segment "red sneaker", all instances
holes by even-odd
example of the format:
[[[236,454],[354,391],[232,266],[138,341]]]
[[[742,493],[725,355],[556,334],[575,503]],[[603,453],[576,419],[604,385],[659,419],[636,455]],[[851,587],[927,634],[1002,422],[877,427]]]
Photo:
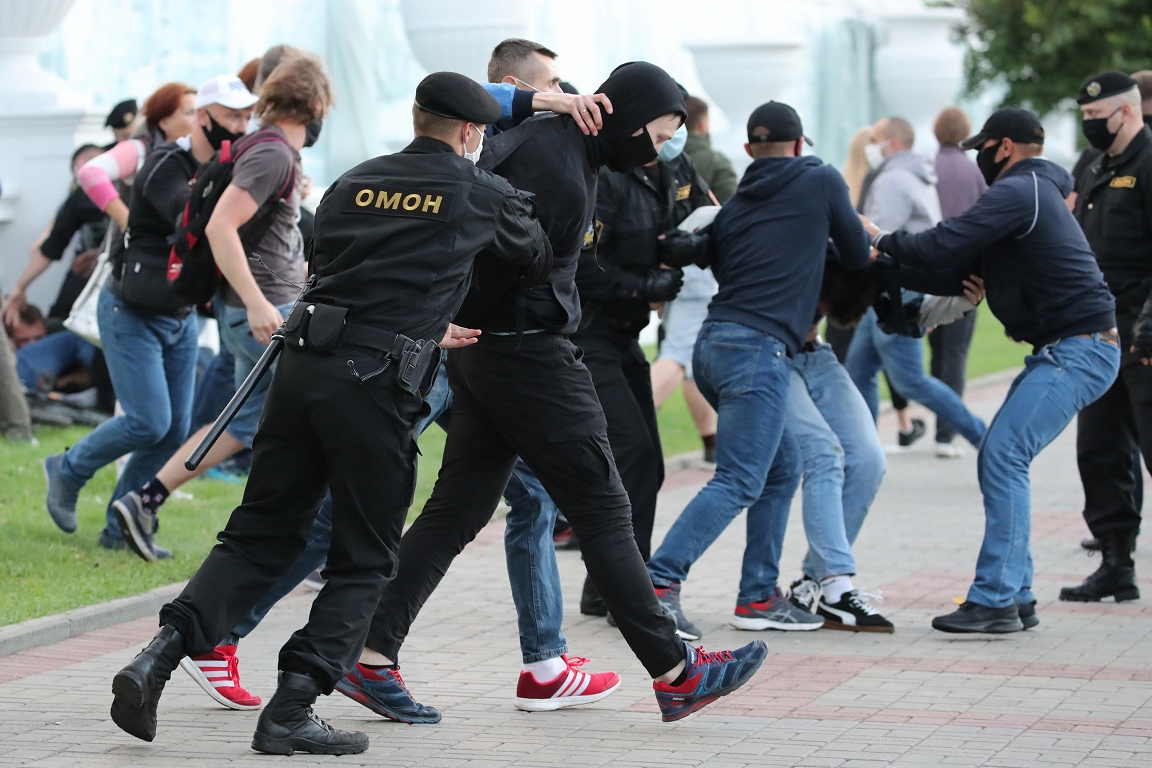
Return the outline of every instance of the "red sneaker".
[[[224,645],[216,647],[211,653],[195,657],[184,657],[179,664],[207,694],[224,707],[235,710],[252,710],[261,707],[261,698],[249,693],[241,686],[235,645]]]
[[[620,677],[614,672],[586,673],[577,669],[591,659],[563,655],[563,659],[569,667],[554,679],[543,683],[537,680],[534,674],[523,670],[519,677],[515,707],[525,711],[549,711],[583,705],[601,700],[616,691],[620,684]]]

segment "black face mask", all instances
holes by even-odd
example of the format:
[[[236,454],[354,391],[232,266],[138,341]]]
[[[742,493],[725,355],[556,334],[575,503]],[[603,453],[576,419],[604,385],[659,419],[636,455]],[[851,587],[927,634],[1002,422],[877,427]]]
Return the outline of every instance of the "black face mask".
[[[230,131],[215,121],[210,112],[206,112],[210,122],[210,129],[201,128],[207,140],[214,150],[219,150],[224,141],[228,141],[233,142],[243,136],[245,132],[234,132]]]
[[[984,178],[987,184],[991,186],[1007,162],[1008,158],[1006,157],[998,162],[994,160],[995,156],[1001,145],[999,142],[986,148],[979,150],[976,159],[976,163]]]
[[[1115,140],[1117,133],[1108,130],[1107,123],[1119,110],[1119,108],[1106,118],[1082,119],[1082,131],[1089,144],[1098,150],[1105,151],[1109,149]]]
[[[303,147],[311,147],[316,143],[321,133],[323,123],[323,119],[317,119],[305,126],[306,130],[306,135]]]
[[[645,125],[638,136],[632,136],[614,146],[606,158],[606,165],[613,171],[626,174],[657,159],[658,154]]]

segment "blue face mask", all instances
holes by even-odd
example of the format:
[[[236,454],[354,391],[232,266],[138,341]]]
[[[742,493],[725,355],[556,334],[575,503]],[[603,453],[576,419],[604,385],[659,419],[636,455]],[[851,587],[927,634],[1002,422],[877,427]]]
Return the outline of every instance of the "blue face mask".
[[[688,132],[685,126],[681,125],[672,138],[664,143],[659,154],[658,159],[662,161],[671,161],[678,157],[682,152],[685,146]]]

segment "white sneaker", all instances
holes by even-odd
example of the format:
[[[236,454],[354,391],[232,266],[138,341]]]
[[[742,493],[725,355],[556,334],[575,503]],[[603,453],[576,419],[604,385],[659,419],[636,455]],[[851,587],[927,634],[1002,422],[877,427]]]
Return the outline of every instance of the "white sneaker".
[[[935,445],[935,455],[937,458],[948,459],[961,458],[964,454],[963,449],[954,442],[945,443],[937,442]]]

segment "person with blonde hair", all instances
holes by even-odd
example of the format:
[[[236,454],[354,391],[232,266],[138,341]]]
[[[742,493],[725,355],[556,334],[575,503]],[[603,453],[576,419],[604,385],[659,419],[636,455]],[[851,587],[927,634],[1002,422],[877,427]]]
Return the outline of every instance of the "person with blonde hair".
[[[845,162],[843,174],[848,186],[853,206],[859,207],[865,180],[871,169],[866,156],[864,148],[871,140],[871,126],[863,126],[854,133],[850,142],[848,154]]]

